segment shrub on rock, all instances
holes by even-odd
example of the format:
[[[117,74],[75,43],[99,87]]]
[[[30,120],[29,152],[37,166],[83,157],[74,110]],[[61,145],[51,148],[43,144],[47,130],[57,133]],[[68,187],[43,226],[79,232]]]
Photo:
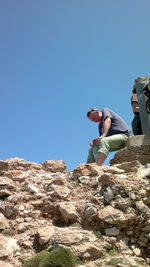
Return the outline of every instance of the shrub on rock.
[[[70,250],[62,248],[58,248],[50,252],[46,251],[41,252],[36,255],[29,260],[25,263],[24,267],[75,267],[79,262],[79,260]]]

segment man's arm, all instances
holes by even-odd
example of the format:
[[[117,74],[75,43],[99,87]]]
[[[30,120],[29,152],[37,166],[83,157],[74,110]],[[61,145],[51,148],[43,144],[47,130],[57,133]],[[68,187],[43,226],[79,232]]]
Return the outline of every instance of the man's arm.
[[[98,144],[99,144],[100,140],[105,137],[106,137],[109,130],[111,126],[111,118],[109,117],[107,117],[104,122],[103,124],[102,135],[101,136],[97,138],[95,143]]]
[[[103,124],[102,135],[101,137],[106,137],[109,130],[111,126],[111,118],[109,117],[107,117],[104,122]]]

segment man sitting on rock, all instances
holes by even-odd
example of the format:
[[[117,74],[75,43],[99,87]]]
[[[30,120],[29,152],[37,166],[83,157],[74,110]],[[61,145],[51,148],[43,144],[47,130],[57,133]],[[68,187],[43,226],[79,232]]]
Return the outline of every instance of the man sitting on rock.
[[[103,165],[104,162],[109,152],[115,151],[120,149],[124,147],[126,141],[129,136],[132,135],[132,132],[125,122],[124,122],[122,118],[117,115],[116,113],[111,110],[107,108],[102,109],[101,111],[96,108],[91,108],[87,113],[87,115],[88,119],[94,122],[99,123],[99,131],[100,137],[91,141],[90,146],[92,147],[90,148],[88,157],[87,162],[87,163],[91,163],[96,162],[99,166]]]

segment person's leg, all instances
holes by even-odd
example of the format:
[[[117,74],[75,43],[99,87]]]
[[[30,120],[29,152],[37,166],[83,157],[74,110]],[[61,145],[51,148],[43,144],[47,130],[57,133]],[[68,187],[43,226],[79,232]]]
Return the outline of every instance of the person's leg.
[[[109,137],[103,138],[100,142],[98,152],[97,165],[101,166],[104,162],[109,152],[115,151],[121,149],[124,145],[127,139],[127,137],[123,135],[119,134],[118,135],[114,135]]]
[[[102,166],[107,156],[103,153],[99,152],[98,151],[97,164],[97,165]]]
[[[136,135],[142,135],[142,129],[141,125],[140,114],[139,113],[135,113],[134,118],[132,122],[132,130],[135,136]]]
[[[87,163],[93,163],[97,161],[97,158],[99,146],[97,145],[92,146],[89,150],[88,158],[87,159]]]

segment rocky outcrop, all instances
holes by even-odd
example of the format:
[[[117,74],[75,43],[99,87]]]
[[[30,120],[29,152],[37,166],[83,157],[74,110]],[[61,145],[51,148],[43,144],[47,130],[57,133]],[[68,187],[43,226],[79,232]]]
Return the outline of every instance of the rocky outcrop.
[[[130,162],[136,160],[137,160],[142,164],[144,165],[150,162],[150,136],[144,135],[134,135],[129,137],[125,145],[125,147],[117,152],[114,157],[110,162],[111,166],[112,165],[125,162]]]
[[[99,167],[95,164],[81,164],[71,172],[67,171],[64,161],[49,161],[39,164],[30,162],[17,158],[12,158],[5,161],[0,161],[0,266],[23,266],[25,260],[30,258],[36,253],[45,249],[50,251],[57,247],[61,247],[69,249],[81,259],[83,267],[106,266],[149,266],[150,261],[150,165],[142,163],[136,160],[121,163],[111,166],[105,166]]]
[[[110,160],[110,164],[113,165],[120,163],[133,161],[136,160],[140,162],[140,163],[144,165],[150,162],[150,146],[145,145],[147,146],[140,146],[142,147],[137,146],[128,148],[126,147],[122,149],[117,152],[112,160]]]

